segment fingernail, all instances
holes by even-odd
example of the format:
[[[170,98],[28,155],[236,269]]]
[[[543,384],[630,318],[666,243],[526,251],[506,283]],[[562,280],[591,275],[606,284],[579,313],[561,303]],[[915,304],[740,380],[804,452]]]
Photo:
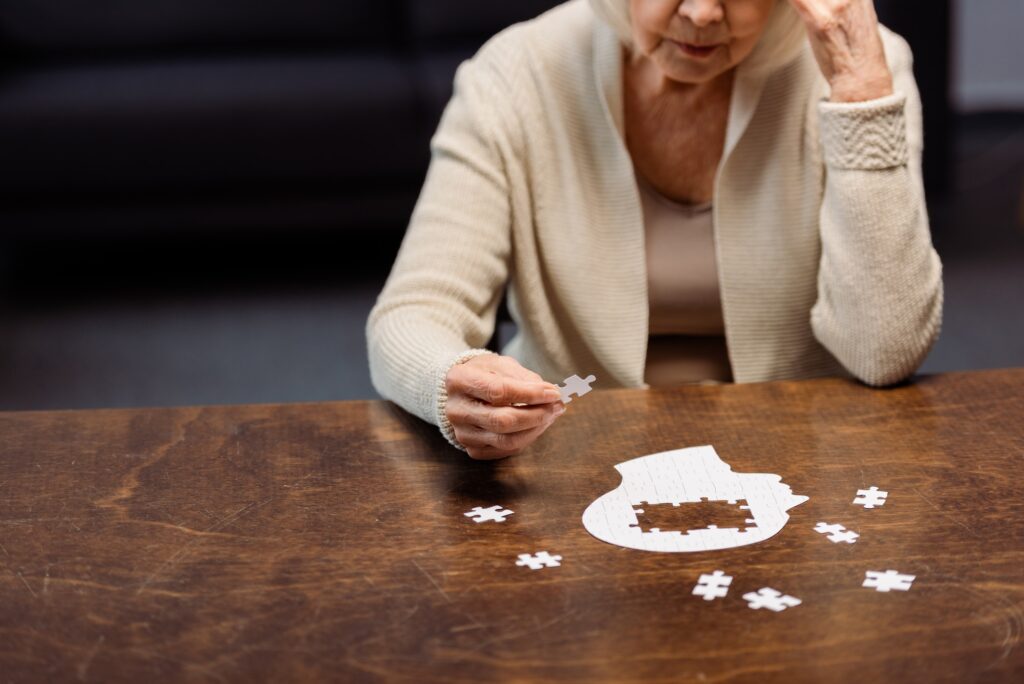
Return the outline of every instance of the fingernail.
[[[563,406],[561,406],[554,410],[554,415],[557,417],[562,415],[566,412],[566,408]]]
[[[548,401],[559,401],[561,398],[561,393],[556,390],[551,390],[549,389],[544,391],[544,398]]]

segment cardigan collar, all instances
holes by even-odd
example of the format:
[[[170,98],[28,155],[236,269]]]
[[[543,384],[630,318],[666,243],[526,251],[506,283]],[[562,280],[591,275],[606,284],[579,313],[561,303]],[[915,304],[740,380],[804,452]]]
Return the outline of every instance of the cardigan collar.
[[[584,327],[594,336],[588,343],[597,360],[619,385],[643,386],[648,338],[648,313],[646,260],[644,250],[644,231],[641,201],[632,163],[625,141],[623,93],[623,47],[615,31],[603,21],[593,17],[593,72],[608,134],[599,135],[616,147],[618,156],[623,160],[621,174],[600,174],[605,184],[601,194],[608,208],[606,215],[617,216],[612,230],[599,230],[592,236],[606,243],[607,253],[620,255],[614,266],[619,282],[629,283],[616,299],[616,306],[597,307],[586,318]],[[734,79],[727,124],[725,145],[715,182],[715,193],[717,197],[723,169],[750,124],[764,88],[765,79],[748,75],[741,65]],[[623,358],[639,360],[638,365],[622,366]]]

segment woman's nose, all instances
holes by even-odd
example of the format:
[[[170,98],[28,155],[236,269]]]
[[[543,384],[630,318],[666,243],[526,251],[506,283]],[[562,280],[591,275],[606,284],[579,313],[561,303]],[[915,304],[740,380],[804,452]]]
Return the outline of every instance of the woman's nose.
[[[698,27],[702,27],[724,20],[724,12],[722,0],[683,0],[680,4],[677,12],[682,16]]]

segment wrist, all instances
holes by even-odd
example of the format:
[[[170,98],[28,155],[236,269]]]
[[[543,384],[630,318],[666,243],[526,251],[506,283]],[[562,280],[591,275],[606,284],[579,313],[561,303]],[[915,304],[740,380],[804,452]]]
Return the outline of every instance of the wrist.
[[[434,418],[442,434],[450,444],[461,450],[465,451],[464,447],[459,443],[454,434],[454,429],[447,416],[448,388],[448,375],[455,366],[465,363],[478,356],[494,354],[490,350],[482,349],[469,349],[451,358],[439,368],[435,380],[435,395]]]
[[[837,75],[830,79],[830,102],[841,103],[864,102],[883,98],[894,94],[894,85],[891,73],[887,69],[867,76],[859,74],[849,74]]]

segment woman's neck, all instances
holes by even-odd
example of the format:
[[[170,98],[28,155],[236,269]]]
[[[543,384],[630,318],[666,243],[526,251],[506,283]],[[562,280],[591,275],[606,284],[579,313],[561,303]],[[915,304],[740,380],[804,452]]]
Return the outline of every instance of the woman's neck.
[[[709,82],[697,84],[685,84],[667,79],[655,65],[627,56],[623,72],[625,141],[637,172],[661,194],[675,201],[696,204],[712,200],[715,175],[723,153],[734,72],[729,71]]]

